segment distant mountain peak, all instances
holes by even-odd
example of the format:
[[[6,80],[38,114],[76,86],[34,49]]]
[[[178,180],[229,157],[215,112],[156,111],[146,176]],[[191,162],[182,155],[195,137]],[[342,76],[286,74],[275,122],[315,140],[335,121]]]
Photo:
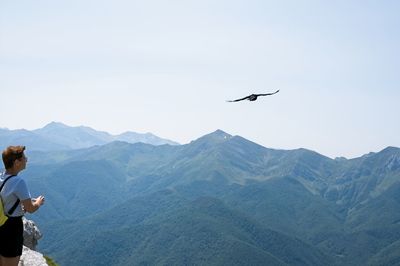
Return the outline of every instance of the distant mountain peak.
[[[41,128],[31,131],[25,131],[29,133],[33,133],[47,142],[55,143],[55,149],[76,149],[87,148],[92,146],[101,145],[117,140],[132,143],[142,142],[153,145],[162,145],[166,144],[173,145],[179,145],[179,143],[166,139],[161,138],[151,133],[142,134],[133,132],[126,132],[120,135],[112,135],[104,131],[99,131],[87,126],[69,126],[60,122],[53,121]],[[38,147],[45,145],[42,142]]]
[[[213,132],[206,135],[205,136],[217,138],[228,139],[228,138],[232,138],[232,135],[229,134],[219,129],[217,129],[217,130]]]
[[[136,142],[140,142],[155,145],[161,145],[165,144],[174,145],[180,145],[179,143],[166,139],[161,138],[149,132],[145,133],[139,133],[128,131],[114,137],[115,140],[118,140],[132,143]]]
[[[66,128],[70,127],[60,122],[57,122],[53,121],[49,123],[42,128],[45,129],[60,128]]]
[[[219,129],[211,133],[205,135],[192,142],[204,142],[219,143],[223,142],[232,138],[232,135],[229,134]]]
[[[231,135],[219,129],[215,131],[205,135],[195,140],[191,141],[188,145],[193,148],[197,151],[213,148],[218,145],[225,143],[233,138]]]
[[[387,152],[391,153],[393,152],[395,153],[400,152],[400,148],[398,148],[393,146],[389,146],[387,147],[380,152]]]
[[[211,134],[222,135],[226,135],[231,137],[231,135],[223,131],[224,130],[217,129],[217,130],[211,133]]]

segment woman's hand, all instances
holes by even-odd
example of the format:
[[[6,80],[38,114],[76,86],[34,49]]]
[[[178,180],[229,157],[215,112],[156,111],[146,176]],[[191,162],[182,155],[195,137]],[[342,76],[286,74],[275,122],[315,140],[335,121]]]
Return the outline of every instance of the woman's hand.
[[[35,199],[34,198],[34,203],[40,206],[44,204],[45,199],[44,196],[40,195],[42,196],[40,196]]]
[[[41,195],[35,199],[27,199],[22,201],[24,211],[31,213],[35,212],[40,206],[44,204],[44,196]]]

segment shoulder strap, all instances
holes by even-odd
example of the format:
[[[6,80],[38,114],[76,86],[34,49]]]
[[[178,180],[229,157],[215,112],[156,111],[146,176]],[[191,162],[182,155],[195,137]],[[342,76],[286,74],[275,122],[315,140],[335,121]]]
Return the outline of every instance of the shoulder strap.
[[[9,210],[7,214],[10,215],[12,215],[15,210],[18,206],[20,202],[20,199],[17,199],[17,200],[10,210]]]
[[[2,189],[6,182],[11,178],[15,176],[16,175],[11,175],[7,177],[2,184],[0,188],[0,193]]]
[[[19,204],[20,202],[19,198],[12,207],[7,213],[8,215],[12,215],[12,214],[15,210]],[[0,188],[0,193],[3,188],[6,182],[11,178],[15,176],[16,175],[12,175],[8,177],[7,177],[2,184]]]

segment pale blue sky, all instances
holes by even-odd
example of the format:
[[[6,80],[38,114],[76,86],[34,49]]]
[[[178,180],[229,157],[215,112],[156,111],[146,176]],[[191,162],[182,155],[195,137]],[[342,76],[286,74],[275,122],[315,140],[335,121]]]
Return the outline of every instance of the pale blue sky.
[[[126,131],[149,132],[184,144],[217,129],[245,137],[266,147],[281,149],[307,148],[331,157],[344,156],[351,158],[390,146],[400,146],[399,100],[400,96],[400,52],[400,1],[393,1],[210,1],[130,1],[126,0],[8,1],[0,0],[0,127],[33,129],[42,127],[53,120],[72,126],[84,125],[115,134]],[[268,92],[281,89],[279,94],[252,102],[226,103],[225,100],[238,98],[253,93]]]

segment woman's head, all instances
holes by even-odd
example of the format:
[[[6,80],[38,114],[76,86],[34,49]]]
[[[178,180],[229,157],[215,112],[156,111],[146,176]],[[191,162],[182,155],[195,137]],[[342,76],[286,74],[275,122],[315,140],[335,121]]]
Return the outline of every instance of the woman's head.
[[[27,159],[24,154],[25,146],[9,146],[3,151],[2,156],[3,162],[6,169],[18,168],[19,171],[25,169]]]

